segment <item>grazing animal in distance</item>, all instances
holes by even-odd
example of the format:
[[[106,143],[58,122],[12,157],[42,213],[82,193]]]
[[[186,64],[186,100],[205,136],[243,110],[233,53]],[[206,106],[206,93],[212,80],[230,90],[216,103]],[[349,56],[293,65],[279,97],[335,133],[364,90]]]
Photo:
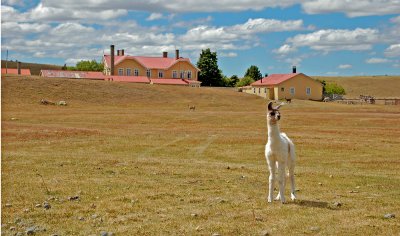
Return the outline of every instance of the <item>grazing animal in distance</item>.
[[[292,141],[288,137],[285,133],[281,133],[279,127],[278,123],[281,117],[279,109],[283,104],[278,105],[277,107],[273,107],[271,102],[269,102],[267,108],[267,117],[268,139],[267,143],[265,147],[265,156],[267,161],[270,174],[269,177],[269,185],[268,202],[272,202],[273,196],[276,169],[278,170],[277,177],[278,175],[279,192],[275,200],[279,200],[283,203],[286,202],[284,194],[286,182],[286,169],[288,169],[288,174],[291,184],[291,198],[294,202],[295,198],[296,200],[295,191],[294,170],[295,166],[295,147]]]
[[[196,107],[193,105],[188,105],[189,111],[195,111]]]
[[[291,98],[286,98],[285,96],[286,103],[291,103],[292,98],[291,100]]]

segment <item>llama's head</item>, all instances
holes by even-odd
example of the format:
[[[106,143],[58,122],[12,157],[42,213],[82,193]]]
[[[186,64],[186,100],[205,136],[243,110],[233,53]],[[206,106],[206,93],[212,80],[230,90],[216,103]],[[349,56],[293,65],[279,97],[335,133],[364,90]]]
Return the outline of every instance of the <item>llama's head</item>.
[[[283,104],[276,106],[278,107],[273,107],[272,102],[269,102],[268,105],[267,118],[268,122],[271,122],[273,124],[277,123],[277,121],[279,121],[281,116],[280,115],[279,109],[282,105]]]

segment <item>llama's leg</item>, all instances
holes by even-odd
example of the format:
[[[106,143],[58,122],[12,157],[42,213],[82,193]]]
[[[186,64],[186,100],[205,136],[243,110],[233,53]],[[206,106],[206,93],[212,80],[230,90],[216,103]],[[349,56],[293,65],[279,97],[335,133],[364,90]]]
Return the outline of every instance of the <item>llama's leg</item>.
[[[268,202],[272,202],[274,189],[275,177],[275,173],[276,169],[275,167],[275,163],[268,158],[268,163],[270,175],[269,176],[269,189],[268,198]]]
[[[278,161],[278,177],[279,189],[279,193],[276,199],[278,200],[280,199],[282,203],[284,203],[286,202],[284,194],[286,181],[285,174],[285,163],[279,163]]]
[[[290,180],[291,186],[291,200],[293,201],[296,199],[295,190],[296,192],[295,187],[294,170],[295,168],[295,151],[294,146],[292,143],[290,146],[290,149],[288,161],[288,175]]]
[[[289,177],[291,185],[291,199],[293,202],[296,198],[295,191],[295,187],[294,170],[294,165],[290,165],[289,168]]]

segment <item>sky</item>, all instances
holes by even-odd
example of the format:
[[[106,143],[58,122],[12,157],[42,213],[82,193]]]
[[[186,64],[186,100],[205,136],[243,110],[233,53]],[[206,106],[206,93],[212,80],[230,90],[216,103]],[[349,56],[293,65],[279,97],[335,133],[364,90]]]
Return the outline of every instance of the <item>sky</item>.
[[[235,75],[242,77],[251,65],[257,66],[263,74],[290,73],[294,64],[298,71],[313,76],[392,75],[400,75],[400,0],[275,0],[185,0],[148,0],[144,1],[130,0],[40,0],[1,0],[1,58],[6,60],[6,50],[10,60],[61,65],[74,65],[81,60],[93,60],[101,61],[103,54],[109,54],[111,44],[115,45],[116,49],[124,49],[126,55],[143,56],[162,56],[162,51],[167,51],[170,57],[174,56],[175,49],[180,49],[180,56],[190,58],[193,63],[197,63],[201,50],[209,48],[217,52],[218,64],[224,75],[229,76]]]

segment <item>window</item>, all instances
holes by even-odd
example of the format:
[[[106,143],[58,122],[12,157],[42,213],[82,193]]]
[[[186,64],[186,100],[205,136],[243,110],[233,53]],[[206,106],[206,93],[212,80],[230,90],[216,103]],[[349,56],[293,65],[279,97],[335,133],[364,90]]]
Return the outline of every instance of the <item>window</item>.
[[[264,93],[267,93],[267,88],[264,88]]]
[[[172,78],[178,78],[177,72],[175,69],[172,73]]]
[[[261,88],[259,88],[258,92],[260,95],[261,91]]]
[[[127,76],[131,76],[131,69],[129,68],[126,69]]]
[[[158,76],[159,78],[163,78],[164,76],[164,71],[160,70],[158,72]]]
[[[184,71],[180,71],[180,78],[183,79],[185,74]]]
[[[134,69],[134,76],[139,76],[139,69]]]
[[[311,95],[311,88],[307,87],[306,89],[306,93],[307,95]]]
[[[124,69],[123,68],[119,68],[118,70],[118,74],[119,76],[123,76],[124,72]]]
[[[294,95],[295,93],[295,89],[296,88],[292,87],[290,89],[290,94]]]
[[[253,88],[253,93],[256,93],[256,88]]]
[[[187,71],[187,78],[190,79],[192,78],[192,71]]]
[[[284,92],[285,88],[284,90],[284,87],[281,87],[281,92]]]
[[[151,77],[151,70],[149,69],[146,70],[146,75],[147,77]]]

